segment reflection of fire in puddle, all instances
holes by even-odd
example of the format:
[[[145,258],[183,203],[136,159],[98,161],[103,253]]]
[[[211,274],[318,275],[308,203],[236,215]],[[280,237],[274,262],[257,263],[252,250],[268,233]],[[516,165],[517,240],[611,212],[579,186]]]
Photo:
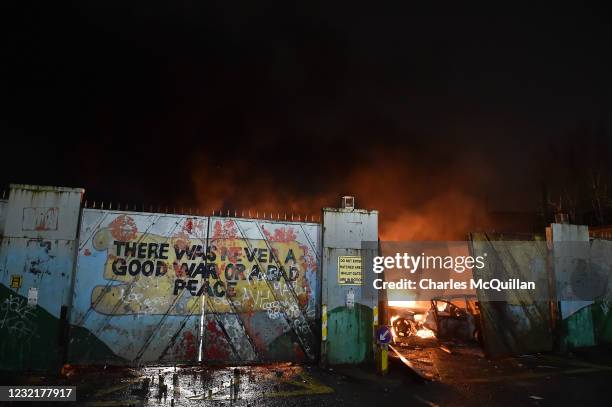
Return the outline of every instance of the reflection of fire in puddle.
[[[331,393],[332,389],[318,382],[307,372],[308,368],[288,363],[278,363],[271,365],[260,366],[224,367],[185,367],[177,369],[169,369],[147,368],[140,370],[143,378],[147,378],[147,386],[151,386],[149,402],[155,404],[154,398],[162,406],[168,398],[176,402],[181,399],[193,402],[205,400],[224,401],[251,400],[274,397],[287,397]]]
[[[390,357],[399,359],[405,365],[411,369],[418,375],[427,380],[439,380],[439,374],[431,359],[430,350],[438,346],[439,343],[434,331],[425,326],[426,320],[425,314],[416,312],[412,310],[399,310],[397,314],[392,316],[389,321],[391,326],[391,330],[394,346],[391,346]]]
[[[100,375],[100,369],[96,367],[77,367],[66,365],[62,371],[65,377],[79,376],[79,382],[100,382],[100,388],[88,393],[81,393],[87,403],[94,405],[136,405],[161,406],[205,404],[212,401],[232,404],[237,401],[252,401],[271,398],[306,397],[313,395],[334,393],[334,389],[316,380],[317,370],[308,366],[298,365],[289,362],[262,365],[229,367],[216,366],[168,366],[133,368],[104,368],[105,375]]]

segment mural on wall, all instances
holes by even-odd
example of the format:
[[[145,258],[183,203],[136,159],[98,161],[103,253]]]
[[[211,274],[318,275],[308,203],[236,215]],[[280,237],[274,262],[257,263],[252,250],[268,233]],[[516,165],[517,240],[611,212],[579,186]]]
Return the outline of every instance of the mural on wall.
[[[85,328],[107,345],[114,354],[127,361],[189,360],[289,360],[313,358],[318,276],[319,224],[288,223],[247,219],[191,217],[174,215],[127,213],[86,209],[83,214],[71,324]],[[92,359],[85,346],[75,346],[78,350],[71,353],[74,359]]]

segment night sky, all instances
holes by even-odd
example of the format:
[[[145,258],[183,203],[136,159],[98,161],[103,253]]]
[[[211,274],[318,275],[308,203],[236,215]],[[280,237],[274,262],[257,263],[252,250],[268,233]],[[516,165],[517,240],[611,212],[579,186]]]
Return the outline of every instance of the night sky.
[[[356,194],[358,207],[381,210],[382,232],[391,237],[452,237],[477,223],[481,214],[493,211],[540,211],[543,185],[553,196],[567,185],[581,185],[575,174],[602,166],[605,177],[610,175],[611,146],[609,124],[612,66],[610,17],[602,10],[582,8],[469,9],[436,5],[435,10],[419,10],[409,6],[306,1],[299,6],[285,2],[141,2],[83,1],[67,3],[10,1],[3,4],[2,121],[2,159],[0,163],[0,185],[23,183],[85,187],[88,199],[179,208],[274,211],[317,215],[322,206],[338,206],[341,194]]]

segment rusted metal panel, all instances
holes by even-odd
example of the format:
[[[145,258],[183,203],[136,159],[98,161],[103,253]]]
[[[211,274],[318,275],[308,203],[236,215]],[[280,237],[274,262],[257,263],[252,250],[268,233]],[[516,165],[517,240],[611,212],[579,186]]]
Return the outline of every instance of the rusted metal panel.
[[[327,336],[322,345],[322,361],[329,364],[360,363],[370,360],[372,356],[373,310],[378,302],[378,293],[372,286],[373,271],[367,268],[373,263],[367,258],[377,255],[378,245],[378,212],[355,209],[344,209],[324,208],[323,213],[323,257],[322,304],[327,308]],[[357,284],[338,277],[339,258],[349,259],[354,257],[362,258],[361,266],[362,280]]]
[[[589,226],[588,228],[588,232],[590,237],[595,239],[599,239],[612,240],[612,226],[608,225],[604,226]]]
[[[72,325],[70,359],[75,362],[135,364],[139,363],[212,361],[226,363],[278,360],[307,360],[316,357],[315,324],[318,305],[320,233],[319,224],[264,221],[253,219],[222,218],[84,209],[82,218],[73,306],[70,318]]]
[[[57,367],[61,361],[65,342],[64,332],[66,311],[69,304],[72,274],[74,267],[74,254],[78,217],[83,190],[77,189],[20,185],[11,185],[9,200],[6,206],[6,219],[0,254],[0,351],[1,369],[16,369],[48,370]]]

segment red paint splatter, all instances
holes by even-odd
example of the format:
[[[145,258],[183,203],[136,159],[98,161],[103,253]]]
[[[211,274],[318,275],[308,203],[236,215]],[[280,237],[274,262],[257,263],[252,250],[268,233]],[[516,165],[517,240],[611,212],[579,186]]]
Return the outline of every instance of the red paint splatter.
[[[39,217],[36,221],[35,230],[38,231],[44,231],[56,229],[57,227],[58,208],[49,208],[44,215]]]
[[[299,344],[295,343],[293,345],[293,349],[296,360],[301,360],[305,359],[305,355]]]
[[[187,274],[187,268],[186,264],[179,264],[178,262],[174,261],[173,263],[173,267],[176,277],[180,278],[184,278]]]
[[[191,235],[195,235],[202,236],[206,228],[206,222],[200,219],[191,218],[187,218],[183,224],[182,231]]]
[[[307,245],[299,244],[299,246],[302,250],[304,254],[303,255],[301,259],[303,263],[305,266],[306,271],[309,271],[314,272],[318,269],[318,265],[315,256],[311,253],[310,252],[309,248]]]
[[[237,263],[239,257],[242,253],[242,247],[238,246],[230,245],[235,242],[231,241],[227,242],[217,242],[216,248],[222,262],[223,262],[227,259],[230,263]]]
[[[84,253],[85,256],[89,256],[91,255],[91,251],[87,248],[85,248]]]
[[[213,232],[212,239],[236,239],[239,235],[235,222],[232,220],[227,220],[223,222],[217,219],[213,227]]]
[[[262,230],[267,240],[271,242],[277,242],[286,243],[296,241],[297,237],[292,227],[280,227],[274,230],[274,234],[270,233],[262,224]]]
[[[248,299],[243,298],[242,309],[246,314],[246,317],[250,320],[253,316],[254,314],[255,302],[253,297],[249,295]]]
[[[196,345],[193,333],[189,331],[185,331],[183,334],[183,338],[181,342],[181,345],[183,349],[183,356],[184,360],[196,360],[197,350]]]
[[[222,334],[222,331],[218,328],[216,323],[214,320],[210,320],[207,324],[207,328],[210,334]]]
[[[191,242],[187,233],[183,231],[179,232],[172,238],[173,246],[179,249],[180,250],[186,250]]]
[[[192,233],[193,227],[193,221],[191,218],[187,218],[183,226],[183,230],[188,233]]]
[[[133,218],[123,214],[114,219],[109,225],[108,227],[111,232],[111,234],[116,240],[121,241],[129,241],[135,238],[138,232],[137,228],[136,223]]]
[[[247,334],[251,339],[255,347],[256,352],[259,353],[265,352],[266,348],[267,348],[266,344],[264,340],[261,336],[260,332],[252,328],[252,324],[257,324],[251,320],[252,313],[247,314],[241,314],[239,315],[243,321],[244,327]],[[250,316],[247,318],[243,318],[247,315]],[[277,333],[281,334],[282,332]]]
[[[205,344],[206,346],[204,355],[206,359],[213,360],[227,360],[230,356],[228,351],[229,349],[229,345],[221,329],[217,326],[216,321],[212,320],[207,322],[207,329],[208,333]]]

